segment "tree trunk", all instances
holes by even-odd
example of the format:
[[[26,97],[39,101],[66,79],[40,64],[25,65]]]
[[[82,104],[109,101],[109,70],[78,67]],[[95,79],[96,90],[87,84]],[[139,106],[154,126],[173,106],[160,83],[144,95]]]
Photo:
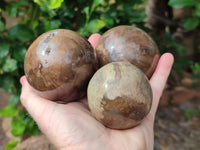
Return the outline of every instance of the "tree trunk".
[[[169,26],[172,31],[175,31],[175,28],[179,25],[176,22],[172,21],[172,17],[173,17],[172,13],[172,9],[168,6],[168,1],[170,0],[148,0],[148,3],[146,7],[147,21],[147,25],[155,31],[161,36],[163,36],[164,35],[166,26]]]

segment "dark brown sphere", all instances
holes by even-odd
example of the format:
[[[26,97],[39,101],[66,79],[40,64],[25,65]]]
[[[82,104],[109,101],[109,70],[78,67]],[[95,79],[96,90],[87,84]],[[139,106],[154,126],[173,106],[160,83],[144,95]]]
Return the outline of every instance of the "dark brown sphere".
[[[86,95],[87,91],[87,85],[90,79],[96,70],[97,62],[93,48],[87,40],[83,37],[77,33],[73,31],[64,29],[56,29],[43,34],[36,39],[30,46],[26,54],[24,64],[25,74],[30,85],[37,91],[39,95],[48,99],[58,101],[66,101],[64,102],[75,100]]]
[[[143,72],[137,67],[128,62],[113,62],[104,66],[97,71],[89,82],[87,94],[88,94],[88,104],[93,116],[99,121],[106,126],[110,128],[117,129],[126,129],[131,128],[139,124],[143,119],[149,112],[151,107],[152,101],[152,91],[148,80]]]
[[[127,26],[123,25],[121,26],[115,27],[109,30],[102,35],[99,40],[95,48],[100,67],[101,66],[105,66],[104,65],[110,62],[123,61],[128,61],[133,64],[140,68],[147,76],[149,79],[156,68],[159,57],[159,52],[158,48],[156,44],[150,36],[142,30],[133,26]]]

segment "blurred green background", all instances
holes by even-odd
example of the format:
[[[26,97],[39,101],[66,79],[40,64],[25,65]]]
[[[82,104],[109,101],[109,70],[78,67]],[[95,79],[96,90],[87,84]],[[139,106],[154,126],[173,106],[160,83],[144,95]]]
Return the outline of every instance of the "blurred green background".
[[[169,52],[173,53],[175,57],[175,63],[167,85],[166,90],[172,91],[176,86],[181,86],[192,89],[199,87],[200,79],[200,0],[194,0],[121,0],[76,0],[72,1],[66,0],[1,0],[0,3],[0,87],[6,92],[11,94],[8,100],[8,105],[0,110],[0,116],[12,118],[11,125],[11,131],[12,135],[20,138],[20,141],[12,141],[7,145],[6,150],[12,149],[27,136],[33,136],[38,135],[39,131],[35,123],[20,103],[20,97],[21,87],[19,83],[20,77],[24,74],[23,65],[24,57],[28,47],[39,35],[50,30],[61,28],[74,30],[87,38],[93,33],[98,33],[103,34],[106,30],[119,25],[134,25],[146,31],[155,40],[159,47],[160,53]],[[185,114],[190,117],[190,112]]]

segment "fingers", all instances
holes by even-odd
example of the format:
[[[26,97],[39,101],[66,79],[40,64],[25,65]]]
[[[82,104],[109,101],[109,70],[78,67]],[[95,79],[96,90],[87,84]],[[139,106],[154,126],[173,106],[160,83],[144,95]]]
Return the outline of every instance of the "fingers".
[[[168,77],[172,67],[174,60],[174,59],[173,55],[169,53],[166,53],[162,55],[159,61],[156,69],[153,75],[150,80],[150,82],[153,92],[153,99],[151,111],[150,113],[154,116],[156,112],[159,102],[161,96],[166,83]]]
[[[94,34],[93,34],[89,37],[88,41],[90,42],[93,47],[94,49],[98,41],[101,36],[100,34],[96,33]]]

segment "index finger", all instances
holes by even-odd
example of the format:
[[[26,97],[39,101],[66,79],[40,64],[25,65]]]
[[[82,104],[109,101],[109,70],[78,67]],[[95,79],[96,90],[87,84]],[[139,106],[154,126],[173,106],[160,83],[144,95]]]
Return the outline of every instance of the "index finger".
[[[173,56],[171,53],[166,53],[161,56],[156,69],[150,80],[150,83],[152,88],[153,94],[153,98],[152,107],[150,112],[154,117],[159,103],[159,101],[161,96],[166,83],[172,67],[174,61],[174,57]]]
[[[89,37],[88,41],[90,42],[93,47],[94,49],[98,41],[101,36],[100,34],[96,33],[94,34],[93,34]]]

